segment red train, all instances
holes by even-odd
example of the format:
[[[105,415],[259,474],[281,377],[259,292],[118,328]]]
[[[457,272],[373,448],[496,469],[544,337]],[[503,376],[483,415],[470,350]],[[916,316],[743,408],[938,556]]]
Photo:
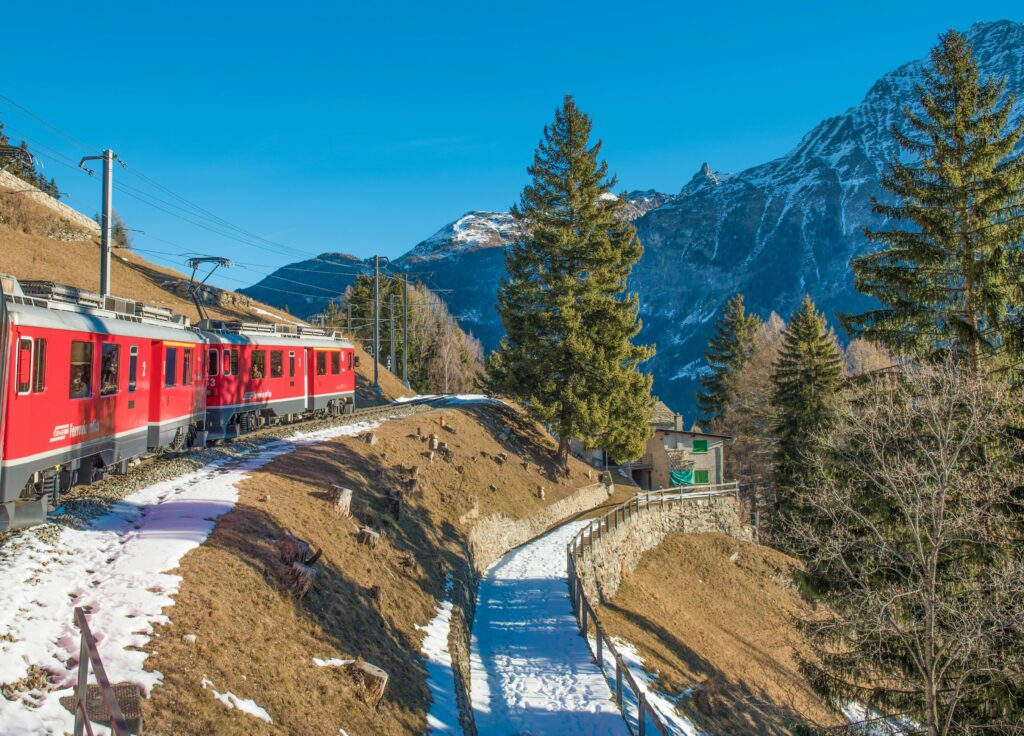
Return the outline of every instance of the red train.
[[[195,326],[169,310],[115,297],[107,297],[48,282],[24,281],[0,275],[0,455],[0,531],[40,523],[69,486],[101,480],[109,471],[126,472],[130,461],[148,451],[203,446],[210,441],[234,437],[264,425],[354,411],[355,379],[353,345],[326,330],[296,325],[204,321]]]

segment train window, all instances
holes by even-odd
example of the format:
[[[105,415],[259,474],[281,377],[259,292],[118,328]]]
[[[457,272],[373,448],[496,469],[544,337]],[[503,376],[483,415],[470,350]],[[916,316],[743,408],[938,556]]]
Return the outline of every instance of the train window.
[[[101,379],[100,396],[106,396],[116,394],[118,390],[120,345],[104,344],[101,348]]]
[[[252,354],[252,358],[250,370],[250,377],[253,379],[263,379],[265,375],[266,371],[265,361],[266,351],[262,350],[254,350]]]
[[[231,364],[231,351],[227,349],[224,349],[223,354],[223,367],[222,374],[226,376],[232,375]]]
[[[138,359],[138,346],[130,346],[128,386],[128,392],[133,392],[136,391]]]
[[[184,348],[183,354],[182,385],[190,385],[192,382],[192,370],[193,348]]]
[[[31,386],[33,343],[32,338],[20,338],[19,343],[17,366],[17,393],[20,395],[29,394]]]
[[[70,385],[69,394],[70,398],[89,398],[92,394],[92,356],[93,346],[91,342],[77,341],[72,341],[71,346],[70,375]]]
[[[208,350],[208,367],[210,376],[214,376],[218,375],[219,369],[219,352],[215,347]]]
[[[283,377],[283,351],[277,350],[271,352],[271,378],[278,378]]]
[[[230,352],[230,371],[232,375],[238,375],[239,363],[239,349],[232,349]]]
[[[290,350],[289,355],[289,377],[294,378],[296,365],[295,360],[295,352]]]
[[[165,366],[164,385],[171,388],[177,384],[177,371],[178,361],[177,356],[178,348],[165,345]]]
[[[336,375],[340,373],[340,351],[331,351],[331,370],[332,374]]]
[[[353,352],[348,352],[347,355],[347,366],[348,370],[352,370],[353,368]]]
[[[326,358],[326,352],[316,352],[316,371],[317,375],[327,375]]]
[[[46,340],[44,338],[36,338],[35,343],[35,350],[33,390],[34,393],[42,393],[45,389]]]

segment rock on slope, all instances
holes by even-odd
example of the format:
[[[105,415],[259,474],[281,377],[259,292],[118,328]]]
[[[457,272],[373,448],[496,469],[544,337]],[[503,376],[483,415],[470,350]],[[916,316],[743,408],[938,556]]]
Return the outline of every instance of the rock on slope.
[[[904,65],[876,81],[860,104],[815,126],[786,156],[735,174],[715,173],[707,164],[674,196],[651,191],[628,193],[628,210],[646,248],[631,283],[641,297],[642,340],[658,344],[658,353],[651,363],[657,393],[677,410],[689,411],[706,341],[725,302],[736,290],[745,293],[749,307],[762,315],[774,310],[788,316],[806,291],[832,319],[836,311],[856,309],[867,302],[854,291],[848,260],[868,247],[861,228],[879,224],[870,207],[871,196],[884,196],[879,176],[896,151],[890,128],[902,120],[902,108],[915,104],[915,88],[928,61],[923,58]],[[496,288],[504,270],[504,249],[519,236],[507,212],[472,212],[446,226],[393,263],[396,268],[410,272],[429,272],[428,286],[453,290],[444,296],[453,315],[490,350],[504,333],[494,308]],[[320,310],[332,291],[343,292],[354,258],[332,254],[321,257],[347,259],[345,268],[315,261],[284,268],[245,293],[278,305],[288,303],[298,315]],[[1009,89],[1024,98],[1024,23],[1001,21],[975,24],[967,32],[984,75],[1006,75]],[[282,277],[310,283],[306,304],[300,309],[285,295],[265,290]],[[287,268],[322,270],[323,278],[315,273],[287,274]],[[296,290],[295,285],[277,281],[277,288]],[[1018,101],[1017,113],[1024,111],[1024,103]]]

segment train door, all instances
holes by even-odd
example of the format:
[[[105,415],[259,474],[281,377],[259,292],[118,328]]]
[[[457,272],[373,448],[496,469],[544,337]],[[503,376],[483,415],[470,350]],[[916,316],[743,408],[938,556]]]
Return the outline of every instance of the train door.
[[[303,349],[303,360],[302,371],[304,378],[304,392],[305,408],[307,411],[313,409],[313,370],[315,369],[313,357],[313,350],[307,347]]]

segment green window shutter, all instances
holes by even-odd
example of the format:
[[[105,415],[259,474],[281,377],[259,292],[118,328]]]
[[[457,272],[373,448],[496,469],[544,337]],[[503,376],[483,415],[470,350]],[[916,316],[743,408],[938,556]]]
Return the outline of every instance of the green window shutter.
[[[698,485],[705,484],[709,483],[709,470],[694,470],[694,483]]]
[[[708,450],[707,440],[693,440],[693,454],[706,454]]]

